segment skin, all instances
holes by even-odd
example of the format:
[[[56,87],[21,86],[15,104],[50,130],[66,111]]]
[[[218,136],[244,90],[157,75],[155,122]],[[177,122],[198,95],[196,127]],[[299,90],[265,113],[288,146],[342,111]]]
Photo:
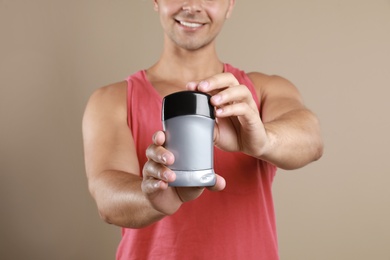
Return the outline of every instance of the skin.
[[[293,169],[300,168],[322,156],[323,147],[318,119],[310,110],[306,108],[296,87],[284,78],[254,72],[247,74],[254,84],[262,106],[262,113],[260,114],[249,90],[230,73],[223,73],[223,64],[216,55],[215,40],[224,23],[231,15],[235,1],[230,0],[154,0],[154,9],[159,14],[164,33],[164,48],[159,60],[146,71],[149,80],[161,96],[185,89],[201,91],[212,95],[211,102],[216,108],[216,123],[214,135],[214,145],[226,151],[239,151],[259,159],[267,161],[282,169]],[[90,192],[95,200],[101,217],[107,222],[123,227],[142,228],[176,212],[183,203],[198,198],[202,193],[204,188],[176,188],[168,187],[168,183],[175,180],[175,173],[168,168],[174,161],[174,155],[164,148],[165,134],[161,131],[156,132],[151,139],[151,143],[146,152],[148,160],[146,164],[139,166],[132,135],[127,124],[126,97],[127,82],[118,82],[95,91],[88,102],[83,119],[83,134],[86,170]],[[226,185],[225,179],[217,174],[217,184],[209,190],[222,191]]]

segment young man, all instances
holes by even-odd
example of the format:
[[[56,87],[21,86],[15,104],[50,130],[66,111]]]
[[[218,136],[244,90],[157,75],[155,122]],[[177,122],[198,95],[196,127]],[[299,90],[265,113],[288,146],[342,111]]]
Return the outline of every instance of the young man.
[[[318,119],[303,105],[299,92],[291,83],[281,77],[265,75],[257,72],[247,74],[219,60],[216,52],[215,39],[227,18],[231,15],[235,0],[154,0],[154,8],[159,15],[164,32],[164,48],[160,59],[148,69],[137,72],[125,81],[98,89],[90,98],[83,120],[83,129],[86,169],[90,191],[96,202],[101,217],[107,222],[123,227],[123,236],[117,252],[117,259],[278,259],[277,239],[271,187],[276,168],[297,169],[319,158],[323,154]],[[208,189],[196,188],[169,188],[168,183],[175,180],[175,173],[168,168],[174,161],[174,155],[164,148],[165,137],[161,123],[161,110],[162,98],[169,94],[187,89],[208,93],[215,108],[216,120],[214,136],[214,170],[218,173],[216,185]]]

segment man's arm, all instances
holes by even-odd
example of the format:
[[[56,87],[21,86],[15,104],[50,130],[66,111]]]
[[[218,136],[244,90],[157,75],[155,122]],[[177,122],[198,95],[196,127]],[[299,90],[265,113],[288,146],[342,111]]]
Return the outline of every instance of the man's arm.
[[[287,169],[294,169],[302,167],[307,164],[320,158],[323,152],[323,145],[320,130],[320,125],[318,119],[310,110],[305,107],[300,94],[296,87],[287,80],[277,76],[267,76],[257,73],[251,73],[249,75],[254,84],[258,87],[261,101],[261,118],[268,137],[268,146],[266,150],[260,157],[262,159],[272,163],[280,168]]]
[[[157,131],[151,139],[151,143],[145,152],[148,160],[142,167],[142,177],[140,177],[140,168],[132,135],[127,123],[126,82],[98,89],[91,97],[86,108],[83,120],[83,134],[86,170],[88,179],[89,190],[96,202],[100,215],[105,221],[122,227],[139,228],[144,227],[176,212],[184,202],[195,199],[201,195],[204,190],[196,187],[182,188],[169,187],[167,183],[175,181],[175,173],[167,167],[175,162],[173,154],[164,148],[165,136],[162,131]],[[213,187],[209,187],[210,190],[218,191],[224,189],[225,181],[222,177],[217,175],[217,184]]]
[[[88,181],[89,189],[97,204],[100,216],[107,222],[124,227],[140,227],[145,226],[158,220],[166,215],[154,209],[144,195],[141,189],[142,180],[136,152],[131,132],[127,124],[126,97],[126,82],[102,88],[96,91],[91,97],[86,108],[83,120],[83,134],[86,170]]]
[[[216,108],[216,123],[214,139],[215,145],[226,151],[239,151],[249,155],[269,162],[282,169],[295,169],[303,166],[321,157],[323,146],[320,134],[319,123],[316,116],[305,107],[298,91],[293,85],[283,78],[256,73],[248,74],[256,88],[261,104],[261,115],[247,86],[241,85],[231,72],[218,74],[199,82],[191,82],[187,84],[187,89],[201,91],[212,95],[210,101]]]

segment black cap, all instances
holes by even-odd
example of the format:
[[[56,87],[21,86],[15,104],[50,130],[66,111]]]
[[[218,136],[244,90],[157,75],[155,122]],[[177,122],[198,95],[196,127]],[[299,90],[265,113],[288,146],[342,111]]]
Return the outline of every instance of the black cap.
[[[207,94],[199,92],[193,91],[183,91],[179,92],[176,92],[167,96],[163,99],[162,116],[162,120],[166,120],[177,116],[190,115],[198,115],[207,117],[215,119],[214,111],[214,107],[211,105],[210,100],[211,96]]]

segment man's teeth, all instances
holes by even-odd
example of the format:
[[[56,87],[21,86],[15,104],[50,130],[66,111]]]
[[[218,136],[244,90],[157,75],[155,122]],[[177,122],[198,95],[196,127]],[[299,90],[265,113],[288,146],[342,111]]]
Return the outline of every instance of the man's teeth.
[[[188,22],[180,21],[180,24],[186,26],[186,27],[197,28],[203,25],[199,23],[192,23]]]

